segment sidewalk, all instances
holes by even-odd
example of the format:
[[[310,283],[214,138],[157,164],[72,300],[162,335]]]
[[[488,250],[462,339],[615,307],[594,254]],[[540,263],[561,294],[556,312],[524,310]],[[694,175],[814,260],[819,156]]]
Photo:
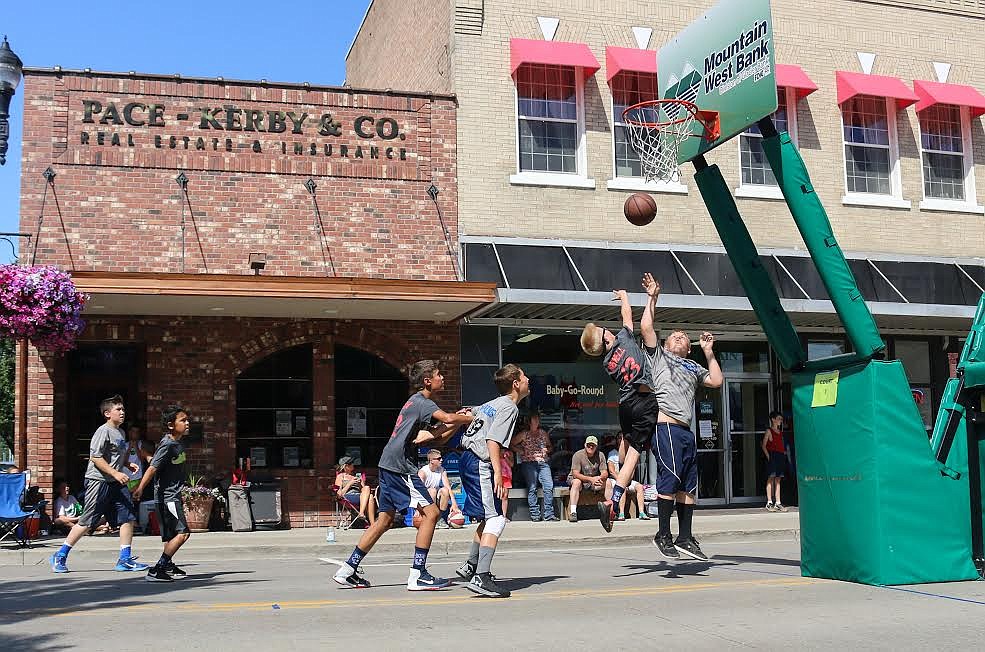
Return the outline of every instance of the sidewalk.
[[[346,558],[363,530],[336,531],[336,544],[326,543],[326,527],[279,531],[233,532],[213,532],[194,534],[179,553],[184,561],[208,561],[233,558]],[[578,548],[648,543],[657,529],[656,519],[617,522],[611,533],[605,533],[598,520],[583,520],[576,523],[560,522],[551,523],[513,522],[509,524],[499,548],[505,550],[550,549]],[[769,513],[761,509],[702,510],[695,513],[693,525],[695,537],[702,542],[754,539],[789,539],[799,536],[799,515],[795,507],[786,513]],[[0,566],[43,564],[62,543],[64,537],[48,538],[36,542],[31,549],[19,549],[8,541],[0,545]],[[467,552],[476,527],[472,525],[461,529],[436,530],[431,550],[433,555],[457,555]],[[118,551],[118,536],[86,536],[72,553],[72,559],[94,560],[115,557]],[[410,554],[417,529],[406,527],[387,532],[373,550],[374,554]],[[161,548],[161,538],[153,536],[136,536],[133,543],[134,551],[144,559],[156,558]]]

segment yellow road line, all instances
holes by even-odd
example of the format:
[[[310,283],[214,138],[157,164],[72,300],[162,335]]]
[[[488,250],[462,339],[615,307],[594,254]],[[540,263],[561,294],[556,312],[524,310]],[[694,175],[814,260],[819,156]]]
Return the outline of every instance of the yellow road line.
[[[811,578],[792,578],[722,582],[686,583],[665,586],[658,586],[637,588],[629,587],[610,589],[578,589],[537,592],[514,593],[509,600],[491,600],[487,602],[505,604],[516,601],[539,600],[546,598],[565,599],[639,597],[671,593],[683,593],[741,586],[782,587],[814,584],[819,581]],[[461,604],[474,597],[471,592],[459,591],[438,591],[398,598],[302,600],[275,602],[281,610],[298,609],[444,606],[451,604]],[[271,611],[273,601],[254,602],[188,603],[167,605],[169,610],[190,613],[224,611]],[[17,613],[39,616],[88,616],[104,611],[112,611],[117,614],[121,611],[137,612],[160,609],[161,603],[143,605],[115,606],[91,610],[40,610],[36,612],[21,611]],[[350,597],[354,592],[363,590],[347,589],[345,594]]]

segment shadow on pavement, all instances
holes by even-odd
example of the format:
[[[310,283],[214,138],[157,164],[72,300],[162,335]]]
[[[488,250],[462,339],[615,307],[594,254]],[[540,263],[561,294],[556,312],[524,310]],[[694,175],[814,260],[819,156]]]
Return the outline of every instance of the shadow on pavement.
[[[157,602],[151,598],[164,594],[172,595],[171,602],[184,602],[178,597],[184,588],[228,590],[231,586],[265,582],[269,580],[238,579],[214,581],[228,575],[252,574],[253,571],[243,571],[190,574],[187,578],[169,583],[150,583],[145,581],[143,573],[122,573],[106,571],[112,575],[92,579],[88,572],[73,573],[86,579],[75,580],[71,574],[4,582],[3,589],[0,593],[0,624],[23,623],[30,620],[49,616],[94,611],[102,609],[138,606]],[[22,649],[5,645],[5,649]]]
[[[729,555],[716,554],[713,560],[726,560],[738,563],[754,563],[770,565],[792,566],[799,567],[801,563],[800,560],[796,560],[768,557]]]
[[[21,652],[45,652],[70,649],[76,647],[68,641],[58,640],[66,636],[71,640],[75,640],[77,635],[70,632],[63,634],[28,635],[12,634],[4,631],[0,636],[5,649]]]
[[[710,562],[672,562],[660,561],[655,563],[641,564],[629,564],[624,566],[625,569],[636,571],[614,576],[615,577],[629,577],[654,573],[666,572],[665,579],[674,579],[686,576],[703,576],[708,569],[716,565],[733,565],[731,564],[717,564]]]
[[[569,576],[542,576],[538,577],[511,578],[509,579],[498,578],[498,582],[511,591],[515,590],[519,590],[550,583],[562,579],[568,579]]]

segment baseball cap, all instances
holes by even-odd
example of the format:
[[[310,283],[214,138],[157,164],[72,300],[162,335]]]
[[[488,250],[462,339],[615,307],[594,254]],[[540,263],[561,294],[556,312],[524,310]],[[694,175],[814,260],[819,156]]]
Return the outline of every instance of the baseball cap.
[[[597,447],[598,443],[598,439],[595,435],[591,435],[586,438],[585,443],[586,445],[591,444],[595,444]]]
[[[354,462],[353,458],[349,456],[344,456],[339,459],[338,464],[339,466],[343,466],[347,464],[353,464]]]

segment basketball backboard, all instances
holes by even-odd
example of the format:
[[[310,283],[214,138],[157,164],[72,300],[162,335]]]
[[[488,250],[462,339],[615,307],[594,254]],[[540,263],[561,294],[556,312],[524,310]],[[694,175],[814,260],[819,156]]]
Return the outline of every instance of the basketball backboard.
[[[775,112],[777,108],[777,96],[775,80],[773,27],[769,0],[722,0],[660,48],[658,55],[658,90],[660,99],[674,99],[692,102],[702,111],[718,111],[719,135],[710,141],[697,136],[703,130],[696,120],[693,130],[696,136],[683,139],[678,148],[678,164],[684,163],[734,137],[759,120]],[[662,105],[661,111],[669,111],[665,118],[672,120],[679,116],[670,114],[681,109],[677,104]]]

